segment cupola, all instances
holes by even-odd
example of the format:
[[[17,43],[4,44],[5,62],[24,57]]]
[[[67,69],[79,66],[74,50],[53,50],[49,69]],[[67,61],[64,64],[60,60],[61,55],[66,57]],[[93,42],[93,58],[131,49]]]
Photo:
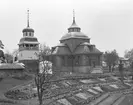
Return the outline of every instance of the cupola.
[[[26,35],[26,37],[29,36],[34,36],[34,29],[30,28],[29,23],[29,10],[27,10],[27,27],[22,30],[24,38]]]

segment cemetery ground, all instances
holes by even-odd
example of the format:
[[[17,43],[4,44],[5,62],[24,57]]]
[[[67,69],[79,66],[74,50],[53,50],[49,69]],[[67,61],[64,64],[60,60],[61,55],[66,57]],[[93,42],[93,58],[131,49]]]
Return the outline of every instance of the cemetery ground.
[[[8,105],[13,105],[11,104],[16,105],[18,105],[19,104],[17,103],[16,103],[18,101],[10,99],[6,97],[5,98],[5,93],[9,90],[13,89],[14,88],[19,88],[23,85],[25,84],[29,84],[31,80],[32,81],[33,81],[32,78],[32,77],[25,79],[20,79],[9,77],[5,77],[7,78],[3,78],[0,82],[0,105],[3,104],[4,105],[4,103],[11,103],[9,104],[5,104]],[[15,103],[14,104],[11,102],[15,102]],[[22,104],[20,102],[19,105],[20,105]]]
[[[44,92],[44,96],[43,98],[45,101],[43,105],[132,105],[133,103],[133,99],[132,101],[133,95],[133,82],[130,76],[131,72],[125,72],[125,77],[124,84],[122,84],[119,78],[119,72],[116,71],[112,73],[105,72],[107,73],[99,74],[82,75],[72,74],[71,76],[67,76],[57,81],[52,81],[50,87],[45,91]],[[15,78],[10,77],[3,79],[0,83],[0,105],[38,105],[38,100],[36,95],[36,91],[34,89],[36,88],[33,79],[26,80],[22,80]],[[2,99],[8,103],[7,100],[10,101],[9,104],[5,104],[1,101]],[[29,88],[29,83],[30,85],[31,88]],[[10,103],[13,102],[15,103]]]

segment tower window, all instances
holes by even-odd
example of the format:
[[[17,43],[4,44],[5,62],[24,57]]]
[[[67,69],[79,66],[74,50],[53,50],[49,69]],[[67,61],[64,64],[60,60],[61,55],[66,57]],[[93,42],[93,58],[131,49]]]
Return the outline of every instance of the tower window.
[[[31,36],[31,32],[30,31],[29,36]]]
[[[26,31],[26,35],[27,37],[27,33]]]
[[[26,43],[26,47],[29,47],[28,43],[27,45]]]

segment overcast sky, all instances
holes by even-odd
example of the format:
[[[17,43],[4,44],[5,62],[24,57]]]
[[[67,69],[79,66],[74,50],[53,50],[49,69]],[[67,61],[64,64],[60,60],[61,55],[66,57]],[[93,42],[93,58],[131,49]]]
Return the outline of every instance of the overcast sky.
[[[27,25],[27,10],[29,7],[30,13],[30,27],[34,29],[35,31],[35,35],[38,39],[40,43],[45,43],[50,46],[54,46],[58,44],[61,37],[66,33],[67,33],[67,29],[72,23],[73,9],[75,10],[76,20],[77,25],[81,27],[81,31],[87,35],[91,38],[91,43],[96,45],[97,48],[103,52],[107,50],[111,50],[116,49],[120,56],[123,56],[126,49],[130,49],[133,48],[133,0],[1,0],[0,3],[0,38],[5,46],[5,51],[8,50],[11,52],[15,49],[17,49],[20,38],[22,38],[22,31]]]

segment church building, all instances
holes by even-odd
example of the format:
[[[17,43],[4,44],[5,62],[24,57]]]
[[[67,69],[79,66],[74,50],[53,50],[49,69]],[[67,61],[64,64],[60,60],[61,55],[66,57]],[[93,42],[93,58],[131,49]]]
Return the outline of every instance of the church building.
[[[53,73],[66,73],[64,72],[71,73],[90,73],[95,68],[101,67],[101,58],[102,52],[97,49],[96,46],[90,43],[90,38],[88,36],[81,32],[81,28],[78,26],[77,25],[75,21],[75,16],[73,16],[73,20],[72,24],[68,29],[68,33],[64,34],[60,40],[60,44],[59,44],[54,47],[52,47],[52,52],[49,58],[49,60],[50,58],[53,65]]]
[[[23,29],[22,34],[23,32],[23,36],[20,40],[18,45],[19,47],[18,61],[24,63],[27,68],[32,71],[36,70],[38,67],[37,59],[38,61],[37,55],[39,52],[39,44],[38,40],[34,35],[34,31],[31,27],[30,29],[29,22],[29,9],[28,11],[28,16],[27,23],[27,27]]]

